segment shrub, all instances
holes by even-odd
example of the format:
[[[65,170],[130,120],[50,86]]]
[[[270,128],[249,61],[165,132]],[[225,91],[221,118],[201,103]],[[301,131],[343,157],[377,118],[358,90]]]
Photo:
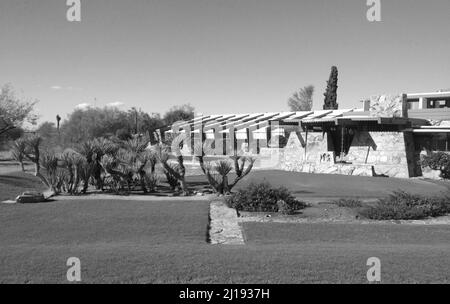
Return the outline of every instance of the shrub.
[[[376,205],[364,209],[360,211],[361,215],[367,218],[377,220],[415,220],[446,215],[446,214],[450,213],[450,197],[426,197],[418,195],[414,195],[403,192],[396,192],[387,198],[379,200]]]
[[[232,196],[226,198],[226,202],[228,206],[234,208],[239,211],[262,212],[279,212],[291,214],[296,210],[305,209],[306,204],[295,199],[287,189],[283,187],[277,188],[272,187],[269,183],[265,182],[258,184],[252,183],[245,188],[240,190]]]
[[[450,155],[446,153],[442,152],[436,152],[438,153],[433,153],[429,156],[424,156],[422,157],[420,162],[422,167],[428,167],[432,169],[433,170],[441,170],[442,174],[441,175],[442,178],[446,179],[450,179]]]
[[[283,200],[279,200],[277,203],[278,211],[278,213],[285,215],[290,215],[294,214],[296,210],[293,205],[293,204],[290,205]]]
[[[126,128],[121,128],[116,131],[116,135],[119,139],[124,141],[132,139],[132,136],[130,131]]]
[[[340,199],[333,202],[333,203],[340,207],[353,208],[359,208],[363,206],[362,202],[360,200],[354,199]]]

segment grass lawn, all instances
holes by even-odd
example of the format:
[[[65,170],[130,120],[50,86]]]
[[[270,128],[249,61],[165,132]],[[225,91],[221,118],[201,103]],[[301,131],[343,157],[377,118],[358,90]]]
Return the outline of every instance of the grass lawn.
[[[382,260],[382,280],[389,283],[402,282],[450,282],[449,226],[353,225],[329,224],[269,224],[247,223],[243,225],[247,244],[243,246],[215,246],[206,243],[209,205],[207,201],[145,201],[103,200],[68,200],[32,205],[0,205],[0,283],[66,283],[67,259],[74,256],[80,258],[83,282],[120,283],[356,283],[366,283],[367,258],[374,256]]]
[[[4,200],[14,199],[20,194],[26,191],[44,191],[45,188],[40,180],[36,177],[31,174],[20,172],[13,172],[15,173],[0,174],[0,201],[6,201]]]
[[[332,198],[347,197],[370,198],[376,198],[386,196],[397,190],[402,190],[409,193],[428,195],[435,195],[441,192],[448,192],[450,189],[443,184],[449,182],[442,182],[438,183],[422,180],[411,179],[381,178],[335,175],[298,173],[274,170],[256,170],[251,172],[248,176],[237,185],[235,189],[244,187],[253,181],[258,182],[265,180],[275,186],[284,186],[293,192],[294,195],[300,198],[305,197],[328,197]],[[193,181],[199,182],[205,177],[189,177]]]

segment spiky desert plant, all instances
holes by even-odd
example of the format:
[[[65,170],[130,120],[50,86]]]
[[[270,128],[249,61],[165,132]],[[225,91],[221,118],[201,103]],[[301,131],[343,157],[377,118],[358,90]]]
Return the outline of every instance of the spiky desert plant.
[[[58,163],[59,159],[55,153],[45,152],[41,157],[41,162],[42,166],[45,170],[46,175],[47,179],[49,182],[53,187],[56,193],[60,193],[61,192],[62,184],[64,180],[59,172],[58,167]]]
[[[89,179],[92,177],[95,183],[97,189],[103,189],[103,181],[102,174],[103,170],[101,164],[101,160],[104,155],[112,155],[116,153],[120,149],[119,145],[115,143],[108,139],[102,138],[95,138],[97,139],[86,141],[80,146],[78,150],[86,159],[88,165],[86,169],[87,173],[84,182],[83,191],[86,191],[89,183]]]
[[[144,179],[145,187],[149,193],[154,192],[155,192],[158,185],[160,181],[160,179],[159,177],[154,170],[146,170],[146,173]]]
[[[107,174],[106,179],[112,182],[109,184],[113,191],[121,191],[126,183],[129,188],[129,186],[127,183],[129,177],[126,171],[125,174],[119,166],[119,162],[118,159],[110,155],[104,155],[100,162],[103,169]]]
[[[256,160],[255,158],[247,156],[239,156],[235,154],[234,156],[231,156],[232,161],[233,159],[236,176],[236,178],[230,186],[230,190],[241,180],[250,173],[253,167]],[[246,163],[248,163],[247,168],[245,168]]]
[[[182,195],[188,195],[189,191],[185,179],[186,169],[184,165],[183,155],[182,155],[180,146],[184,139],[185,139],[185,135],[181,135],[174,138],[170,147],[164,144],[162,144],[152,147],[158,160],[161,164],[165,175],[169,184],[174,191],[178,185],[181,189]],[[172,151],[176,158],[176,164],[170,161],[170,151]],[[175,181],[177,185],[175,187]]]
[[[250,173],[253,167],[255,160],[254,158],[243,156],[239,156],[235,155],[235,156],[230,157],[233,162],[233,164],[226,160],[219,161],[214,164],[209,163],[204,166],[205,170],[205,174],[211,187],[214,189],[217,194],[229,194],[233,188],[237,183]],[[236,177],[232,183],[229,183],[228,174],[233,170],[233,166],[236,176]],[[248,163],[247,167],[244,166]]]
[[[77,194],[79,191],[79,187],[81,182],[85,176],[84,176],[86,168],[88,165],[86,158],[78,152],[72,149],[67,149],[61,154],[60,158],[62,162],[62,167],[66,170],[67,174],[67,178],[65,181],[67,192],[71,194]]]
[[[232,166],[229,161],[221,160],[214,167],[215,171],[221,176],[221,187],[219,188],[220,192],[220,193],[225,194],[229,193],[230,191],[228,180],[228,175],[232,170]]]
[[[141,187],[144,193],[150,192],[154,191],[156,187],[150,180],[153,176],[155,172],[155,166],[157,161],[156,156],[152,151],[147,150],[140,152],[137,156],[134,167],[134,172],[138,177],[140,181]],[[147,184],[151,186],[147,190]],[[156,179],[152,179],[152,181],[156,181]]]
[[[131,139],[125,142],[125,148],[129,151],[129,155],[127,161],[131,166],[131,168],[134,174],[139,180],[142,189],[145,194],[150,191],[154,191],[155,187],[150,181],[149,183],[149,177],[147,171],[150,171],[150,177],[154,173],[157,160],[154,152],[150,150],[146,150],[150,142],[150,138],[147,136],[139,136]],[[146,184],[150,184],[150,189],[147,189]]]
[[[194,145],[194,154],[197,159],[199,162],[200,167],[204,174],[206,174],[205,161],[205,156],[211,153],[213,150],[211,147],[211,140],[206,139],[203,143],[197,142]]]

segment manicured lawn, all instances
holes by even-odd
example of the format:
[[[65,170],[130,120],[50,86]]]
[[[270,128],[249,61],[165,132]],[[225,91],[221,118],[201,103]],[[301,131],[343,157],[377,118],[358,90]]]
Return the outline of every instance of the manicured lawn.
[[[243,246],[215,246],[206,243],[209,205],[207,201],[142,201],[112,200],[70,200],[31,205],[0,205],[0,283],[38,283],[43,282],[66,283],[66,262],[69,257],[78,257],[81,261],[83,282],[158,283],[263,283],[366,283],[367,258],[374,256],[382,260],[382,281],[387,282],[450,282],[450,248],[448,238],[450,228],[445,226],[355,225],[325,224],[243,224],[247,244]]]
[[[335,175],[313,174],[289,172],[272,170],[256,170],[251,172],[248,176],[237,185],[235,189],[243,188],[249,183],[253,181],[255,182],[266,181],[275,186],[284,186],[291,190],[296,197],[328,197],[332,198],[343,197],[375,198],[385,196],[397,190],[402,190],[410,193],[428,195],[435,195],[441,192],[448,192],[450,189],[443,184],[450,184],[447,182],[434,182],[412,179],[382,178]],[[204,180],[204,176],[198,176],[194,177],[189,177],[189,180],[197,182]]]
[[[13,172],[15,173],[0,174],[0,201],[4,201],[6,200],[13,199],[19,195],[26,191],[44,191],[45,189],[42,183],[39,179],[35,177],[31,174],[20,172]]]
[[[363,198],[375,198],[385,196],[397,190],[402,190],[411,193],[427,195],[435,195],[441,192],[450,192],[450,182],[387,178],[377,178],[333,175],[311,174],[290,172],[271,170],[255,170],[236,186],[235,190],[246,186],[251,182],[267,181],[276,186],[284,186],[291,190],[296,197],[301,198],[317,197],[326,198],[354,197]],[[39,179],[31,175],[20,172],[0,174],[0,201],[13,198],[25,191],[34,190],[41,191],[45,190]],[[198,175],[196,176],[188,176],[187,180],[190,187],[197,190],[209,186],[204,175]],[[231,174],[231,180],[235,178]]]

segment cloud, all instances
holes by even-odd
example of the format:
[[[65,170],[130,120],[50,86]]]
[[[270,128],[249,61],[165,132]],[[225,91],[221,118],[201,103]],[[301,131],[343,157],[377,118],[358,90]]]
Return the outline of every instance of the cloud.
[[[105,106],[110,107],[120,107],[124,105],[124,103],[119,101],[115,102],[109,103]]]
[[[74,91],[78,91],[82,90],[82,88],[74,87],[71,86],[65,87],[57,85],[55,85],[50,87],[51,90],[56,90],[60,91],[61,90]]]
[[[75,109],[79,109],[83,110],[88,108],[91,107],[91,104],[87,103],[82,103],[77,105],[76,104]]]

